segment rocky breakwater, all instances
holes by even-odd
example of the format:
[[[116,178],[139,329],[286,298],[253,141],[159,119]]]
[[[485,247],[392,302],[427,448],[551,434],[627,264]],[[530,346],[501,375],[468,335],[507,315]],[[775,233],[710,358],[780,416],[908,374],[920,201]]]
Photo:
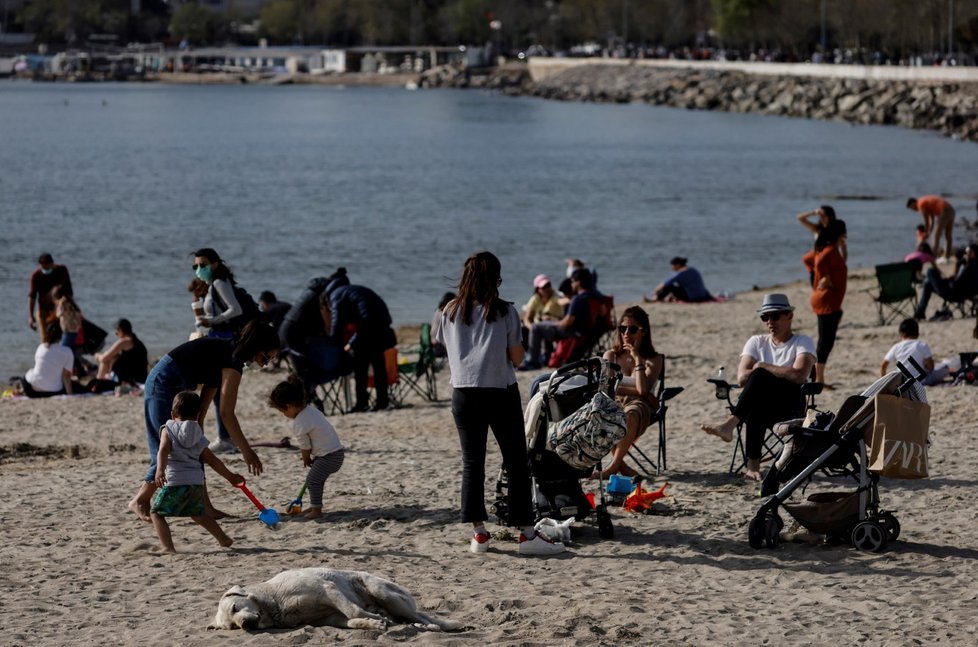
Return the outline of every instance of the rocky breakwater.
[[[635,102],[689,109],[712,110],[846,121],[863,124],[889,125],[935,130],[956,138],[978,142],[978,83],[947,83],[791,76],[754,75],[738,71],[657,68],[637,65],[611,65],[592,64],[570,67],[533,83],[525,71],[510,69],[479,76],[468,75],[477,82],[464,79],[465,73],[460,71],[439,77],[433,69],[427,87],[445,86],[494,88],[511,95],[521,94],[556,100],[627,103]]]

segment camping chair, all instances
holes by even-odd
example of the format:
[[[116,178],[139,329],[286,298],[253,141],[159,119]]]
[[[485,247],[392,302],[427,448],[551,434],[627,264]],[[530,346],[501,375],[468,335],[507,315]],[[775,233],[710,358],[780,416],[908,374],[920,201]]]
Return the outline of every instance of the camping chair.
[[[747,461],[744,422],[742,421],[737,427],[734,447],[728,472],[732,474],[740,472],[746,467]],[[774,459],[780,452],[784,444],[781,438],[769,427],[766,431],[762,445],[761,464]],[[807,408],[815,409],[814,396],[821,392],[823,384],[814,382],[807,382],[801,386],[798,407],[797,417],[801,417]],[[714,384],[716,390],[715,395],[717,399],[726,400],[730,411],[734,412],[735,406],[730,396],[730,391],[739,387],[718,378],[712,378],[707,381]]]
[[[568,364],[580,361],[595,354],[595,348],[602,336],[609,330],[613,329],[612,313],[614,306],[613,297],[601,295],[588,299],[589,317],[587,332],[583,334],[576,334],[558,340],[548,362],[549,368],[560,368]]]
[[[658,408],[652,417],[650,427],[658,426],[658,441],[657,460],[652,460],[639,446],[637,440],[628,451],[628,456],[637,467],[640,473],[659,475],[666,467],[666,414],[668,410],[667,402],[683,391],[685,387],[665,387],[665,356],[660,354],[662,358],[662,366],[655,390],[655,395],[659,403]]]
[[[387,375],[388,393],[390,404],[395,408],[399,408],[404,405],[399,387],[398,351],[395,346],[384,351],[385,365]],[[375,381],[372,369],[368,373],[367,387],[371,390],[375,390]],[[371,405],[376,404],[376,397],[374,392],[369,393],[369,401]]]
[[[603,305],[607,312],[607,318],[605,322],[607,329],[599,336],[594,349],[594,354],[601,354],[605,351],[611,349],[614,343],[616,334],[616,326],[619,320],[616,314],[613,296],[603,296]]]
[[[424,399],[433,402],[437,401],[437,395],[435,371],[435,355],[431,340],[431,327],[429,323],[421,324],[419,345],[411,351],[417,354],[416,361],[404,361],[398,364],[398,374],[399,379],[395,387],[398,391],[396,399],[403,401],[404,397],[408,392],[412,391]]]
[[[917,296],[916,289],[913,283],[914,277],[913,264],[902,262],[875,266],[875,271],[878,284],[878,293],[873,297],[877,304],[879,325],[885,325],[892,322],[899,316],[906,318],[912,317],[917,306]]]
[[[293,350],[289,350],[286,359],[291,372],[297,374],[305,383],[310,396],[311,403],[326,414],[346,414],[352,407],[349,378],[352,371],[352,362],[342,348],[326,339],[311,339],[305,356]],[[312,364],[310,368],[300,371],[299,357],[305,359],[300,365]]]

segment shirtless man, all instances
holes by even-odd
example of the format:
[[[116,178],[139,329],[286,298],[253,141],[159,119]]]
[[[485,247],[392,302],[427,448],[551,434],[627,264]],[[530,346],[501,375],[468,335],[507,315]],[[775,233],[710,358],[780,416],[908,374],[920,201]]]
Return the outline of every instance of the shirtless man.
[[[746,438],[745,445],[747,460],[745,478],[756,481],[761,479],[760,466],[765,430],[774,423],[799,416],[803,401],[799,387],[809,378],[816,358],[814,341],[809,337],[792,333],[793,309],[785,294],[773,293],[765,296],[761,307],[757,312],[770,334],[752,336],[745,345],[741,355],[738,370],[738,383],[743,389],[732,414],[723,422],[715,425],[702,424],[702,430],[727,442],[732,442],[734,430],[742,423],[746,423]]]

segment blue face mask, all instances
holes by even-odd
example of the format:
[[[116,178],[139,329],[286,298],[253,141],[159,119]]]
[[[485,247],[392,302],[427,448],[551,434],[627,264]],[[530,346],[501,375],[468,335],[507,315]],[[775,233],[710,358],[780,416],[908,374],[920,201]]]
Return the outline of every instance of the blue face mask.
[[[41,268],[42,273],[45,275],[50,275],[53,271],[54,268]]]
[[[204,265],[206,266],[198,267],[195,271],[195,275],[201,280],[205,282],[210,283],[212,278],[212,268],[208,265]]]

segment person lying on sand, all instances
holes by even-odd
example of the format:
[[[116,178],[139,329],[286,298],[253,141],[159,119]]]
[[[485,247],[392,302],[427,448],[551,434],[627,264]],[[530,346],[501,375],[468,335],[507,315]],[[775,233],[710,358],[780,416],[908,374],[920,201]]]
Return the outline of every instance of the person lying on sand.
[[[701,424],[702,430],[727,442],[732,442],[734,430],[742,423],[746,423],[746,441],[747,467],[745,478],[756,481],[761,480],[760,466],[765,430],[773,423],[799,416],[804,403],[799,387],[809,378],[815,359],[815,347],[812,338],[792,333],[793,308],[784,294],[774,293],[765,295],[762,306],[757,312],[769,331],[767,335],[755,335],[748,339],[741,354],[738,370],[738,383],[743,389],[732,413],[724,422],[715,425]]]

